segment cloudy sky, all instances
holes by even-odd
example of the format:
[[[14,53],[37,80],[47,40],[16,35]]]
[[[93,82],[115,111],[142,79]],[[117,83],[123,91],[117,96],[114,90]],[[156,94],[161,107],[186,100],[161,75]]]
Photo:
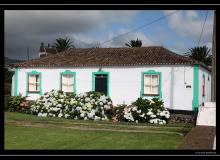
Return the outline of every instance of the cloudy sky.
[[[119,37],[113,38],[117,36],[149,23],[161,17],[174,12],[174,10],[168,10],[164,11],[160,10],[113,10],[67,10],[63,11],[59,10],[52,10],[48,11],[44,10],[24,10],[5,10],[5,56],[16,59],[27,59],[27,48],[29,46],[30,58],[34,58],[38,57],[39,48],[41,42],[53,44],[55,39],[68,37],[73,41],[75,46],[83,48],[95,46],[100,43],[102,47],[125,47],[125,43],[132,39],[142,39],[143,46],[158,45],[163,46],[177,53],[181,54],[187,51],[187,49],[192,47],[197,46],[202,28],[207,12],[207,10],[189,10],[179,11],[166,18],[160,20],[152,24]],[[211,48],[213,23],[213,11],[209,9],[201,40],[200,45],[206,45]],[[112,41],[107,41],[113,39]]]

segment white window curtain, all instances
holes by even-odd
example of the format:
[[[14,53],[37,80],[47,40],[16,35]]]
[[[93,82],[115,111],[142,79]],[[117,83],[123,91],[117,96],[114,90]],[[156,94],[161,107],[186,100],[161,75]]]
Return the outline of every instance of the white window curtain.
[[[29,91],[40,91],[40,76],[38,75],[29,75],[28,78],[28,87]]]
[[[62,77],[62,91],[67,92],[74,92],[74,76],[70,74],[63,74]]]
[[[144,94],[159,94],[159,75],[157,74],[153,75],[149,74],[144,74]]]
[[[152,75],[152,94],[159,94],[159,75]]]
[[[145,73],[144,78],[144,94],[151,94],[151,75],[146,75]]]
[[[40,91],[40,76],[38,75],[36,75],[36,91]]]

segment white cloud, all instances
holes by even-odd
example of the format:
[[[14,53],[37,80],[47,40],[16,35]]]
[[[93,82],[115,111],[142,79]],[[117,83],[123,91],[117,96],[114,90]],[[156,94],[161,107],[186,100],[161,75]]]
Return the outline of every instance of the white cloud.
[[[187,37],[190,38],[195,41],[198,41],[202,28],[202,26],[204,22],[204,17],[199,17],[198,13],[195,11],[191,11],[191,10],[189,11],[181,11],[177,12],[168,18],[168,23],[172,29],[174,29],[177,33],[183,37]],[[203,32],[202,40],[203,42],[208,41],[209,41],[212,35],[213,25],[213,13],[210,13],[213,11],[209,11],[209,13],[206,22]],[[166,15],[172,12],[174,12],[170,10],[169,10],[164,11],[165,16]]]
[[[105,44],[104,45],[104,46],[113,47],[125,47],[125,43],[129,42],[131,40],[136,40],[137,38],[141,40],[142,42],[142,46],[147,46],[155,44],[149,39],[150,38],[146,36],[144,32],[133,32],[126,34],[129,30],[127,29],[122,28],[120,29],[116,32],[109,31],[108,36],[108,40],[114,39],[113,40]],[[121,34],[125,34],[121,36],[120,36]]]
[[[175,43],[177,44],[168,47],[170,50],[174,52],[179,54],[183,54],[187,52],[188,51],[188,47],[183,43]]]

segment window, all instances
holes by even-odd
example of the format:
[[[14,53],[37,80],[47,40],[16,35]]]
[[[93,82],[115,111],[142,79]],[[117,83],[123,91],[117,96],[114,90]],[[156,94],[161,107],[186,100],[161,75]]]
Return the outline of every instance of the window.
[[[202,91],[202,95],[204,98],[205,94],[205,76],[203,74],[203,78]]]
[[[40,74],[29,74],[28,77],[28,92],[40,92]]]
[[[74,75],[72,74],[61,74],[62,76],[61,75],[62,79],[61,77],[61,84],[62,82],[61,86],[61,90],[65,92],[74,92]]]
[[[159,95],[159,86],[160,88],[159,81],[159,74],[144,74],[144,81],[143,94],[146,95]]]

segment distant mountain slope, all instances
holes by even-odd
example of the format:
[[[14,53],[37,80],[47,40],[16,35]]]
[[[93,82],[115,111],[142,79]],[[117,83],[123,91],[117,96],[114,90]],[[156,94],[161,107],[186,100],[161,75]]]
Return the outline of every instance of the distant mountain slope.
[[[10,64],[17,63],[25,61],[23,60],[11,59],[7,57],[4,57],[4,63],[6,64]]]

